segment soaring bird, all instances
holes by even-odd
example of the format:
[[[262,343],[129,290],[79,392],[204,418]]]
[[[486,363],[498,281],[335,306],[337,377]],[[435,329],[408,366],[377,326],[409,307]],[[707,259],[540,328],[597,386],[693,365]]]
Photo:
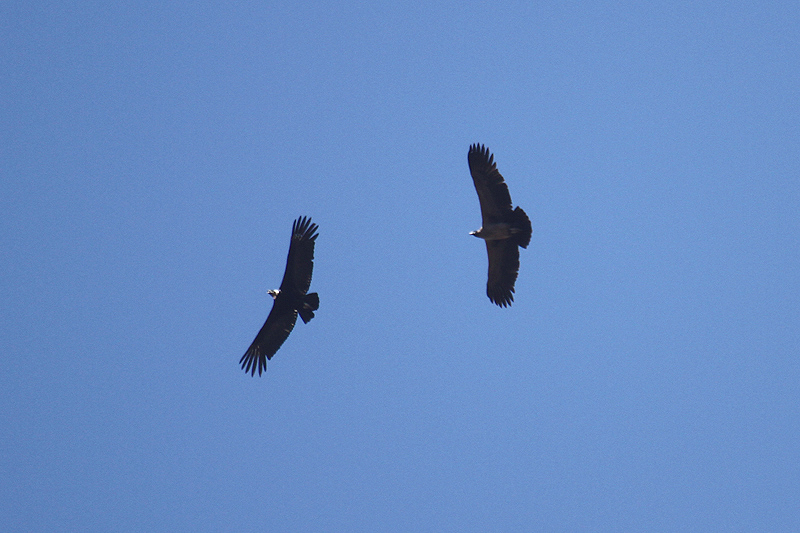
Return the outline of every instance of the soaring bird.
[[[312,278],[314,249],[318,225],[312,224],[310,218],[301,217],[293,222],[291,239],[285,272],[279,289],[267,291],[274,299],[272,310],[252,344],[240,360],[241,367],[253,377],[257,366],[259,375],[266,369],[268,359],[271,359],[287,338],[294,327],[299,314],[304,323],[308,323],[314,316],[314,312],[319,308],[319,298],[317,293],[307,293]]]
[[[514,299],[513,294],[519,268],[519,247],[526,248],[530,242],[532,231],[530,220],[520,206],[513,209],[510,194],[506,183],[496,167],[491,153],[482,145],[472,144],[468,153],[468,164],[479,199],[482,217],[482,228],[469,234],[485,240],[488,254],[488,270],[487,295],[490,301],[502,307],[510,306]]]

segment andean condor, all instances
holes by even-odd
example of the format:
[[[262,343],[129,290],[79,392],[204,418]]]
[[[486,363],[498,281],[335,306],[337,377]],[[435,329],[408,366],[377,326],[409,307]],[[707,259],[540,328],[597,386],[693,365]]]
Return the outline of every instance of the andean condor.
[[[519,268],[519,247],[526,248],[530,241],[532,233],[531,223],[525,212],[519,206],[512,210],[512,204],[508,188],[493,160],[493,155],[482,145],[475,144],[470,146],[468,154],[468,164],[479,199],[482,217],[482,228],[469,234],[485,239],[488,256],[488,270],[487,295],[492,302],[502,307],[510,306],[514,299],[513,294]]]
[[[273,306],[264,325],[247,351],[240,360],[241,367],[252,376],[258,367],[259,376],[266,368],[268,359],[271,359],[287,338],[295,325],[298,313],[305,324],[314,317],[314,313],[319,307],[319,298],[317,293],[307,293],[312,278],[314,249],[318,225],[312,224],[310,218],[300,217],[293,223],[291,240],[285,272],[279,290],[267,291],[274,298]]]

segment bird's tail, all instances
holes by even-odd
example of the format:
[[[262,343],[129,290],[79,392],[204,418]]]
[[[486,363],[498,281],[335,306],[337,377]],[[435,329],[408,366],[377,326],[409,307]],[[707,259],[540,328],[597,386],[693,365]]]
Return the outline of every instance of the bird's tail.
[[[304,323],[308,323],[315,315],[314,313],[319,307],[319,298],[317,293],[310,293],[305,296],[302,307],[298,310],[298,314],[299,314]]]
[[[513,212],[513,235],[514,242],[522,248],[527,248],[532,235],[532,228],[531,223],[528,217],[521,207],[518,206]]]

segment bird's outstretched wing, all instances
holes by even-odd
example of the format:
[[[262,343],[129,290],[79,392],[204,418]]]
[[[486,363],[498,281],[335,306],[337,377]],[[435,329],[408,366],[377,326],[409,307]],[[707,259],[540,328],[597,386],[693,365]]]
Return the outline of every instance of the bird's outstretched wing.
[[[266,368],[267,362],[277,351],[288,337],[295,325],[298,311],[285,308],[276,300],[267,319],[249,348],[240,360],[242,368],[253,376],[257,368],[260,376]]]
[[[471,175],[480,201],[483,225],[486,226],[490,224],[505,221],[512,209],[512,205],[509,190],[502,176],[497,169],[493,160],[493,156],[485,146],[473,143],[470,147],[468,154],[468,162]]]
[[[487,295],[492,302],[502,307],[510,306],[514,299],[513,295],[515,282],[517,278],[520,264],[519,259],[519,247],[510,239],[486,241],[487,252],[489,261],[488,270]]]
[[[318,225],[311,223],[311,219],[307,217],[300,217],[293,223],[291,240],[285,272],[280,288],[281,292],[291,292],[305,296],[310,286],[313,270],[314,249],[317,236]]]

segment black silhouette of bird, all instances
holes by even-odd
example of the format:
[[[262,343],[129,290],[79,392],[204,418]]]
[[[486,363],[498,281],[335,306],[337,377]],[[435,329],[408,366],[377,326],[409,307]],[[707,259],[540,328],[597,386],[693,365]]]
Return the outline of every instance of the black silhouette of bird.
[[[510,194],[506,183],[496,167],[491,153],[482,145],[472,144],[468,153],[468,164],[479,199],[482,217],[482,228],[469,234],[485,239],[489,263],[488,268],[487,295],[492,302],[502,307],[510,306],[514,299],[514,287],[519,268],[519,247],[526,248],[530,242],[532,231],[530,220],[520,206],[513,209]]]
[[[315,241],[317,237],[318,225],[312,224],[310,218],[301,217],[293,222],[291,239],[285,272],[279,289],[267,291],[274,299],[272,310],[252,344],[240,360],[241,367],[253,376],[257,368],[260,376],[266,368],[268,358],[270,360],[288,337],[295,325],[298,313],[305,324],[315,317],[314,313],[319,307],[319,298],[317,293],[307,293],[312,277]]]

